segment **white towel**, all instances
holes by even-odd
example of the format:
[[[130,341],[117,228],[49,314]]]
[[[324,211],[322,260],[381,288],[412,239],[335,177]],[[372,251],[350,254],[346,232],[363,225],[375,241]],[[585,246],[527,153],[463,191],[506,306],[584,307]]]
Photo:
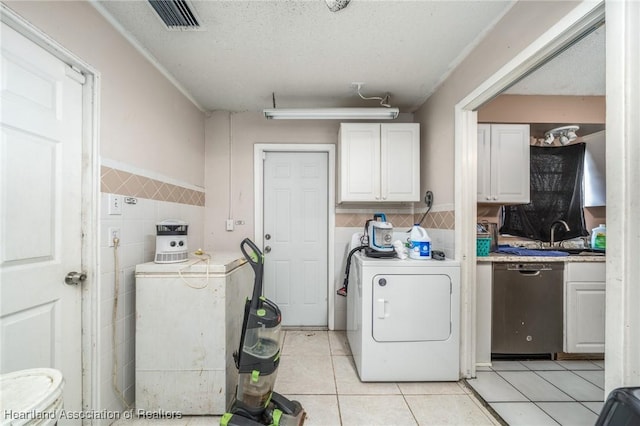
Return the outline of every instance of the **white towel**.
[[[403,259],[407,259],[408,257],[408,251],[404,243],[400,240],[396,240],[393,244],[395,252],[396,252],[398,258]]]

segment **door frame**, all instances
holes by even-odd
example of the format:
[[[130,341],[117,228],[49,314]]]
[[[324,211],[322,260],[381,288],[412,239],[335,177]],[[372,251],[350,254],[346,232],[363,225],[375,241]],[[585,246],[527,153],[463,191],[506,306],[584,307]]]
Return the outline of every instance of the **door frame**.
[[[0,20],[7,25],[54,56],[82,73],[86,79],[82,91],[82,187],[81,204],[82,240],[81,264],[88,277],[82,285],[81,304],[82,318],[80,318],[82,330],[81,340],[82,360],[82,407],[86,412],[99,406],[99,390],[100,377],[98,367],[99,352],[98,329],[99,302],[97,289],[99,277],[97,265],[99,253],[99,191],[100,187],[99,146],[100,88],[101,77],[98,71],[5,5],[0,2]]]
[[[461,260],[461,305],[466,308],[461,310],[461,346],[460,369],[462,377],[469,378],[476,376],[476,249],[477,187],[477,109],[551,58],[588,29],[604,18],[605,13],[604,0],[596,3],[587,1],[578,5],[521,52],[456,104],[454,109],[455,179],[455,258]]]
[[[306,152],[328,153],[327,206],[328,210],[327,249],[327,284],[328,330],[335,330],[335,301],[333,289],[335,265],[334,259],[335,209],[335,145],[331,144],[254,144],[254,240],[258,246],[262,246],[264,242],[263,222],[264,218],[263,203],[264,181],[264,160],[266,152],[289,152],[293,153]]]

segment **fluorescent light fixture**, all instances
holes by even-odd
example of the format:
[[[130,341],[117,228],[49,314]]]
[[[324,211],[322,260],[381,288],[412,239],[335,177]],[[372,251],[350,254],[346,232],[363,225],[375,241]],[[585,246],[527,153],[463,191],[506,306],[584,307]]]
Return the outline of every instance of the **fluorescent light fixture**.
[[[308,108],[290,109],[264,109],[263,112],[266,119],[306,119],[310,120],[323,119],[348,120],[369,119],[373,120],[396,119],[399,113],[399,109],[391,107],[380,107],[368,108],[316,108],[312,109]]]

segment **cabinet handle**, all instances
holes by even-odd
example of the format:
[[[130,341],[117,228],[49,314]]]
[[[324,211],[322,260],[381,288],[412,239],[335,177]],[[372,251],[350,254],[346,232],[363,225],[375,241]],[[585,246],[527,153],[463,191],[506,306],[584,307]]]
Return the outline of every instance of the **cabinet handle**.
[[[494,195],[493,200],[498,200],[498,198],[499,197],[495,196]]]
[[[492,197],[488,196],[487,195],[486,200],[491,200],[491,198]]]
[[[375,199],[378,200],[381,198],[378,196],[376,196]]]
[[[385,196],[381,198],[384,200],[385,200],[388,198]]]

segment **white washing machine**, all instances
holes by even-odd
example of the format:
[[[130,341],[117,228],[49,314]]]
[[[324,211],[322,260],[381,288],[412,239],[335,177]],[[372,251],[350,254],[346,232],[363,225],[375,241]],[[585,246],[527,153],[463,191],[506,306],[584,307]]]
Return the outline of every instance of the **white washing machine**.
[[[353,256],[347,299],[347,335],[359,376],[362,381],[458,381],[460,377],[459,358],[460,263],[452,260],[372,259],[359,253]]]

